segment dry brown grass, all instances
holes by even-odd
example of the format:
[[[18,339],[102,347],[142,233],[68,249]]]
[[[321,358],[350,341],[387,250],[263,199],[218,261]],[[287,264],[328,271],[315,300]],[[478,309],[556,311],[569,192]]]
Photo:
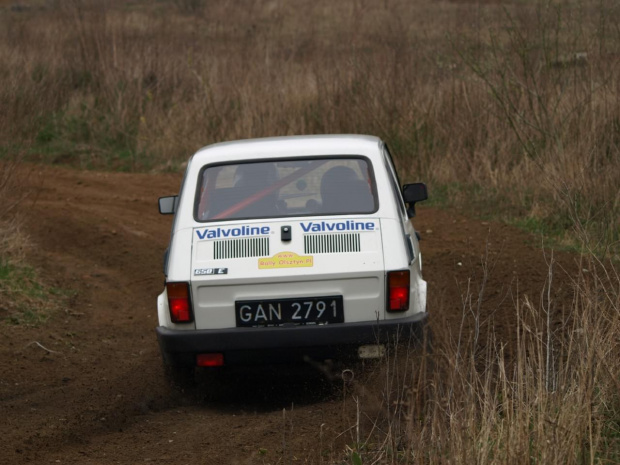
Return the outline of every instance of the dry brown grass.
[[[33,2],[26,11],[6,9],[1,13],[0,68],[0,134],[8,150],[24,141],[35,141],[31,158],[86,167],[131,170],[174,170],[199,147],[216,141],[275,135],[318,133],[373,133],[385,138],[399,157],[401,171],[410,179],[428,180],[435,198],[484,215],[498,216],[572,240],[574,224],[584,240],[608,244],[620,240],[620,150],[620,39],[618,29],[620,7],[614,1],[558,2],[526,2],[522,4],[418,2],[399,0],[369,1],[204,1],[139,2],[74,0],[69,2]]]
[[[26,253],[30,246],[30,241],[22,226],[21,218],[19,209],[27,194],[21,187],[21,182],[27,174],[20,164],[22,158],[16,155],[0,161],[0,322],[9,321],[19,324],[23,323],[36,324],[45,317],[45,311],[54,308],[56,304],[48,302],[48,291],[39,284],[36,274],[26,263]]]
[[[579,276],[574,284],[578,289],[576,300],[564,317],[561,332],[549,324],[547,314],[554,311],[548,302],[544,301],[539,304],[526,300],[517,303],[518,320],[516,348],[503,345],[494,339],[492,328],[481,328],[487,340],[478,342],[469,337],[457,348],[448,338],[439,343],[436,362],[440,368],[427,378],[426,388],[413,396],[418,405],[424,405],[410,424],[412,454],[419,458],[425,456],[428,445],[432,444],[431,462],[444,462],[437,457],[450,457],[453,463],[613,463],[620,458],[619,391],[620,367],[617,362],[620,324],[620,302],[617,276],[597,275],[593,276]],[[515,350],[511,357],[506,357],[506,350]],[[591,269],[596,270],[598,264],[590,263]],[[424,397],[425,404],[420,403],[420,396]],[[480,353],[480,345],[484,346],[484,352]]]
[[[352,463],[406,464],[517,464],[540,463],[544,464],[617,463],[620,459],[620,338],[620,278],[613,267],[604,267],[595,259],[582,262],[584,271],[574,278],[575,298],[570,308],[558,309],[552,300],[553,288],[566,284],[555,283],[555,266],[550,258],[549,276],[540,303],[524,298],[515,303],[516,321],[513,342],[498,340],[492,322],[478,315],[477,288],[464,297],[463,316],[464,324],[456,335],[450,332],[451,328],[434,327],[433,353],[423,354],[418,351],[393,355],[382,363],[379,378],[381,396],[368,395],[365,385],[355,388],[348,401],[355,401],[358,414],[350,433],[352,446],[347,450]]]
[[[20,158],[15,158],[11,160],[0,161],[0,265],[9,260],[14,263],[19,263],[24,259],[24,255],[28,245],[28,241],[26,235],[21,231],[18,207],[24,197],[24,195],[19,186],[22,178],[24,174],[19,169]]]

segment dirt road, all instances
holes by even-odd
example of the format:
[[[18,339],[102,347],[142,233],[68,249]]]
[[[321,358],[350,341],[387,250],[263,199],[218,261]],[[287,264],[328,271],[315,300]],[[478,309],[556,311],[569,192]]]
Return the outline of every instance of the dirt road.
[[[345,446],[356,442],[356,397],[349,388],[328,380],[315,369],[233,372],[219,380],[206,380],[193,395],[179,395],[165,384],[154,329],[157,323],[155,301],[163,283],[162,256],[168,240],[170,218],[157,214],[156,197],[177,192],[182,176],[83,172],[40,166],[28,179],[28,189],[37,194],[23,204],[27,228],[34,246],[29,258],[49,285],[76,291],[69,304],[37,328],[0,323],[0,463],[27,463],[132,464],[148,462],[176,464],[259,463],[331,463],[342,458]],[[421,233],[425,276],[429,283],[429,304],[433,327],[458,333],[468,282],[474,299],[478,296],[483,276],[481,262],[488,240],[490,271],[481,311],[485,321],[493,320],[499,338],[513,338],[514,299],[525,294],[537,301],[548,270],[536,239],[507,226],[468,219],[453,213],[421,207],[414,224]],[[381,413],[382,393],[369,390],[362,407],[368,419]],[[571,297],[564,286],[554,298],[560,302]]]

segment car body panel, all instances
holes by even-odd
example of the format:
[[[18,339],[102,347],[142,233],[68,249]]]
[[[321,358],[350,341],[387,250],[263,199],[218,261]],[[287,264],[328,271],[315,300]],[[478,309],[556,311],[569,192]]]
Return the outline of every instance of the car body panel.
[[[380,221],[364,219],[335,220],[331,218],[314,218],[310,220],[283,221],[229,222],[224,227],[196,228],[193,236],[192,291],[196,329],[235,327],[235,315],[230,310],[232,302],[249,300],[297,298],[344,295],[345,322],[373,320],[383,316],[384,290],[384,271]],[[338,232],[311,232],[312,223],[322,228],[343,226],[354,227],[361,223],[368,229]],[[285,242],[281,240],[280,233],[283,226],[291,227],[292,239]],[[242,234],[250,231],[269,232],[250,236]],[[215,274],[212,270],[226,270],[225,274]],[[222,232],[229,234],[222,239]],[[231,231],[237,235],[230,238]]]

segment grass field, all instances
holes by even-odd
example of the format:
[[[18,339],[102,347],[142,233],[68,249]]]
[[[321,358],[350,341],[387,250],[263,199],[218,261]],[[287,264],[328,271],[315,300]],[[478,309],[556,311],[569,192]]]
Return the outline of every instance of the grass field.
[[[574,245],[582,241],[597,250],[620,241],[620,30],[620,6],[615,1],[567,2],[527,1],[510,4],[487,2],[329,1],[263,1],[211,2],[180,0],[167,2],[77,1],[31,3],[29,8],[6,9],[1,13],[0,130],[5,155],[25,150],[30,160],[116,170],[176,170],[199,147],[217,141],[274,135],[320,133],[370,133],[384,137],[399,158],[401,171],[411,180],[426,180],[436,201],[487,216],[494,216],[555,237],[559,244]]]
[[[329,133],[367,133],[383,137],[396,155],[400,170],[408,181],[427,181],[433,202],[472,214],[511,222],[583,254],[589,273],[574,277],[575,299],[566,316],[571,329],[550,348],[546,303],[516,302],[522,328],[511,365],[505,363],[504,348],[485,333],[487,352],[480,354],[477,339],[437,339],[432,371],[420,367],[418,387],[400,400],[418,407],[405,432],[393,430],[393,437],[406,438],[406,455],[392,453],[397,444],[388,442],[374,455],[390,463],[616,463],[620,462],[620,340],[620,281],[615,268],[620,251],[620,5],[617,1],[440,2],[395,0],[201,1],[73,1],[4,2],[0,15],[0,154],[5,179],[0,186],[0,273],[12,273],[26,241],[11,207],[15,198],[10,169],[15,160],[66,165],[87,169],[135,171],[178,171],[197,148],[218,141],[275,135]],[[351,464],[372,455],[356,446],[352,449]],[[550,368],[548,356],[551,350],[559,365]]]

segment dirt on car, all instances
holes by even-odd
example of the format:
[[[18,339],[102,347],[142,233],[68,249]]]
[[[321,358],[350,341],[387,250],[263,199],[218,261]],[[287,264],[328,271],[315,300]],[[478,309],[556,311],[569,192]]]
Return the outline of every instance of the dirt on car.
[[[243,369],[202,377],[194,391],[181,393],[166,382],[154,330],[157,324],[156,298],[163,286],[162,257],[170,236],[171,218],[157,214],[157,197],[177,193],[181,180],[181,174],[135,174],[92,172],[42,166],[32,167],[23,187],[31,195],[21,204],[25,228],[32,242],[27,257],[47,285],[69,291],[70,298],[44,322],[37,325],[13,324],[4,318],[0,325],[0,409],[0,463],[173,463],[331,463],[342,458],[346,447],[355,443],[360,433],[360,411],[367,420],[380,415],[384,404],[380,382],[365,374],[368,385],[351,383],[340,377],[343,367],[324,364]],[[424,276],[427,281],[430,323],[435,335],[457,335],[475,330],[464,314],[474,307],[480,320],[492,323],[497,340],[509,342],[515,337],[515,302],[526,297],[539,302],[548,273],[549,252],[541,247],[541,239],[503,224],[467,218],[456,212],[420,206],[413,224],[420,233]],[[556,281],[566,283],[555,287],[552,296],[557,306],[568,305],[571,299],[570,270],[576,267],[572,255],[555,252]],[[354,366],[353,375],[364,367]]]

